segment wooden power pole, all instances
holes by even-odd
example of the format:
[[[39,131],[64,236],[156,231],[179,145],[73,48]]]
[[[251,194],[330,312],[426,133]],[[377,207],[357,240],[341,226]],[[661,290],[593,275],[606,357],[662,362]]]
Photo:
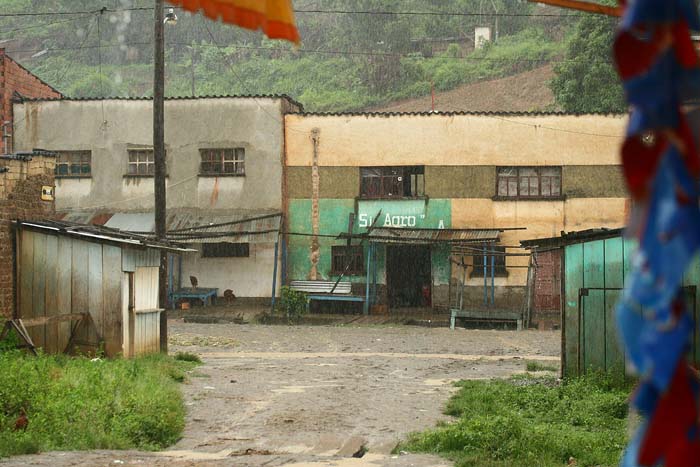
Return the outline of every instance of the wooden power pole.
[[[166,240],[166,165],[164,131],[164,98],[165,80],[164,57],[164,0],[155,0],[154,23],[154,62],[153,105],[153,134],[154,168],[155,220],[155,233],[157,240]],[[168,261],[167,252],[161,251],[160,257],[159,280],[159,308],[163,309],[160,319],[160,344],[161,352],[167,353],[168,349],[167,315],[167,300],[168,276],[167,271]]]

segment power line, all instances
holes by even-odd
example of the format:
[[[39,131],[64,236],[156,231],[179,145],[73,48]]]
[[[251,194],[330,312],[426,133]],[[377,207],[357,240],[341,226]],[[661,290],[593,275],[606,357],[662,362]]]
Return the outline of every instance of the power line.
[[[381,16],[419,16],[442,17],[480,17],[493,18],[544,17],[565,18],[578,17],[580,13],[572,14],[548,13],[508,13],[454,12],[420,11],[358,10],[330,9],[295,9],[294,12],[300,14],[325,14],[348,15]],[[104,13],[113,13],[137,11],[152,11],[154,7],[105,8],[94,10],[63,11],[51,12],[27,12],[5,13],[0,14],[0,18],[9,17],[28,17],[59,16],[89,14]]]

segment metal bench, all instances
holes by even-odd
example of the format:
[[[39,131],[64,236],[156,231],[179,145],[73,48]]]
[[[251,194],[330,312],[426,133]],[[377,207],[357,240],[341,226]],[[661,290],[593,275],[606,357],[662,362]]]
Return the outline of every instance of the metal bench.
[[[307,313],[310,308],[310,303],[312,300],[323,301],[343,301],[364,303],[365,297],[351,295],[351,291],[352,287],[350,282],[322,281],[293,281],[289,284],[291,289],[306,293],[309,300],[307,304]]]
[[[519,332],[523,329],[523,322],[522,315],[517,312],[495,310],[471,311],[452,309],[451,312],[450,328],[454,331],[457,318],[468,319],[478,321],[515,322]]]
[[[176,302],[181,299],[197,299],[201,300],[204,306],[213,305],[215,299],[218,293],[218,288],[182,288],[171,293],[170,295],[172,306],[174,307]]]

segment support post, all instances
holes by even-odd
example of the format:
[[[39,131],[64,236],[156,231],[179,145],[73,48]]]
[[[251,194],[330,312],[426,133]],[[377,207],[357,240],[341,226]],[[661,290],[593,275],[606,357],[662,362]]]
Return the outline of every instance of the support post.
[[[271,308],[271,313],[274,314],[276,301],[276,290],[278,269],[279,249],[279,237],[277,242],[275,242],[274,257],[273,276],[272,285]]]
[[[281,275],[280,273],[281,278],[280,285],[283,286],[288,284],[287,280],[288,248],[287,244],[288,238],[285,233],[282,238],[281,247]]]
[[[154,17],[154,61],[153,106],[153,130],[155,217],[155,235],[158,240],[166,240],[166,169],[164,131],[164,90],[165,86],[164,61],[164,22],[163,10],[164,0],[155,0]],[[165,309],[167,305],[167,253],[162,251],[160,257],[159,280],[159,298],[160,308],[165,310],[160,314],[160,350],[164,353],[168,353],[167,313]]]
[[[462,257],[463,277],[462,279],[460,292],[459,299],[459,310],[461,311],[463,310],[465,286],[467,278],[467,268],[464,257]]]
[[[483,252],[483,266],[484,288],[484,306],[488,306],[488,292],[487,269],[487,249],[486,245],[484,245]]]
[[[367,263],[366,282],[366,286],[365,301],[363,307],[363,311],[365,315],[369,315],[369,311],[370,281],[372,265],[372,252],[373,244],[368,242]]]
[[[495,305],[495,249],[496,248],[492,247],[491,264],[491,306]]]

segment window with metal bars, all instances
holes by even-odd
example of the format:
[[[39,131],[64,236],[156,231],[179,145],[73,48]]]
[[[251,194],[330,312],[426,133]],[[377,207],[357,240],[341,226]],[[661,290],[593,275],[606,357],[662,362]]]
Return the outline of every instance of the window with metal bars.
[[[221,242],[217,243],[203,243],[202,257],[206,258],[225,257],[250,257],[250,252],[249,243],[236,243]]]
[[[200,149],[201,162],[200,165],[200,175],[205,176],[219,176],[223,175],[240,176],[245,176],[245,148],[224,148],[222,149]]]
[[[492,259],[493,258],[495,268],[494,271],[494,276],[499,277],[507,276],[506,259],[506,249],[502,246],[494,246],[486,245],[486,275],[491,277]],[[473,254],[473,267],[471,277],[484,277],[484,254]]]
[[[56,159],[55,176],[58,178],[64,177],[68,178],[73,177],[83,177],[87,178],[91,177],[91,151],[87,150],[85,151],[60,151],[56,152]]]
[[[505,199],[536,199],[559,198],[562,196],[561,182],[561,167],[499,167],[497,174],[497,189],[496,198]]]
[[[340,275],[344,273],[346,275],[364,275],[365,273],[363,247],[360,245],[345,246],[347,245],[337,245],[332,247],[332,263],[331,274],[336,275]]]

